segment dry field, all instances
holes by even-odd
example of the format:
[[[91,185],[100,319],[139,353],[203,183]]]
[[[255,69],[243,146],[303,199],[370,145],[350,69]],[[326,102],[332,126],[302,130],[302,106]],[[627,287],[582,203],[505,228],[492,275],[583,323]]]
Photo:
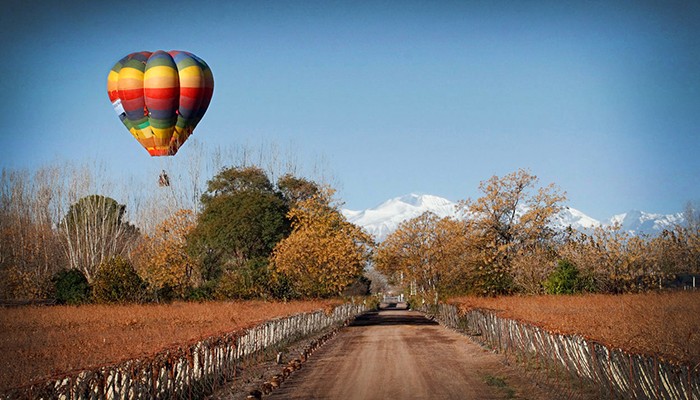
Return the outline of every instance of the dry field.
[[[71,371],[108,365],[135,358],[156,353],[167,348],[190,344],[207,337],[244,328],[273,318],[322,309],[332,309],[340,301],[303,301],[283,303],[250,301],[246,302],[178,303],[168,305],[101,305],[0,308],[0,392],[6,389],[20,386]]]
[[[577,334],[613,348],[619,348],[635,353],[659,356],[663,359],[693,365],[700,365],[700,291],[682,292],[618,295],[543,296],[487,298],[465,297],[452,299],[450,303],[456,304],[463,310],[478,308],[494,310],[500,316],[531,323],[553,332],[568,334]]]

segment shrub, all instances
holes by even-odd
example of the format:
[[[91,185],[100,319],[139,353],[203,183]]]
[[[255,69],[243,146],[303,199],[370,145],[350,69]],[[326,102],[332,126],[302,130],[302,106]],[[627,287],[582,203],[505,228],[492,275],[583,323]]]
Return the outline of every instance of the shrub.
[[[82,272],[76,269],[59,271],[52,279],[55,290],[55,297],[58,304],[69,304],[74,305],[88,302],[90,295],[90,287],[86,277]]]
[[[186,295],[186,299],[190,301],[196,301],[200,302],[212,300],[215,298],[214,293],[217,285],[217,281],[206,281],[200,286],[189,289]]]
[[[145,285],[129,261],[124,259],[120,256],[116,256],[100,264],[93,282],[93,297],[96,302],[107,303],[117,303],[138,302],[142,301],[144,297]]]
[[[279,292],[284,293],[283,288],[277,288],[278,284],[271,275],[269,268],[269,263],[267,259],[262,257],[258,257],[239,263],[233,262],[224,267],[224,272],[218,279],[216,288],[214,292],[214,297],[221,300],[232,299],[242,299],[267,298]]]
[[[579,292],[583,289],[584,284],[583,280],[580,276],[578,270],[574,264],[566,260],[559,260],[556,269],[552,272],[544,283],[545,290],[549,294],[571,294]]]
[[[246,281],[246,278],[242,272],[237,270],[227,270],[220,277],[214,290],[214,297],[219,300],[240,299],[244,299],[249,297],[249,286]]]
[[[365,305],[367,306],[368,310],[378,310],[381,303],[381,297],[378,295],[371,295],[373,296],[368,296],[364,298]]]

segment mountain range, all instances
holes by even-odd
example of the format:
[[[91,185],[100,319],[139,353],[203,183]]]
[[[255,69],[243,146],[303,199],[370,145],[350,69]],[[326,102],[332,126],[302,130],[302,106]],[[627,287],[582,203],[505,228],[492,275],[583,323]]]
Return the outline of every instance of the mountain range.
[[[463,214],[458,211],[456,203],[438,196],[423,194],[410,194],[388,200],[374,208],[359,211],[343,209],[342,212],[348,221],[362,227],[379,241],[383,240],[391,233],[397,229],[401,222],[414,218],[427,211],[431,211],[439,217],[464,218]],[[555,228],[564,229],[569,226],[577,230],[590,231],[599,226],[609,226],[617,224],[624,230],[633,235],[657,235],[665,229],[671,229],[676,225],[685,223],[683,213],[669,214],[657,214],[634,210],[624,213],[615,215],[607,220],[600,221],[590,217],[578,210],[570,207],[566,207],[554,217],[552,224]]]

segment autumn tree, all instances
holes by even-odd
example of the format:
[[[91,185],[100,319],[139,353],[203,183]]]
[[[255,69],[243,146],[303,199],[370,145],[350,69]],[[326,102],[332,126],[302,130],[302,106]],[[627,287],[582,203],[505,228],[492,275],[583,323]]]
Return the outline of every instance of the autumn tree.
[[[0,298],[45,298],[51,286],[50,278],[64,266],[64,258],[59,236],[53,228],[55,223],[54,206],[57,196],[54,184],[59,174],[58,168],[45,167],[34,172],[3,169],[0,179]]]
[[[160,297],[175,297],[184,298],[189,289],[201,284],[201,274],[195,259],[188,254],[186,238],[195,228],[196,219],[194,213],[190,210],[178,210],[175,214],[161,223],[155,230],[154,235],[144,235],[134,252],[136,268],[139,274]]]
[[[561,203],[565,200],[565,196],[555,184],[537,188],[538,178],[525,170],[521,169],[502,177],[494,176],[486,181],[482,181],[478,188],[484,195],[476,200],[468,199],[460,203],[461,211],[468,216],[469,247],[479,255],[478,264],[471,266],[478,277],[475,283],[477,292],[484,295],[494,295],[508,293],[514,290],[513,272],[514,262],[518,256],[535,252],[547,254],[546,249],[552,245],[552,240],[556,233],[550,226],[551,218],[561,210]]]
[[[469,280],[468,272],[466,268],[468,254],[465,250],[465,226],[463,222],[447,218],[440,218],[432,212],[425,212],[418,217],[405,221],[378,246],[374,259],[376,269],[391,278],[391,281],[407,286],[411,295],[421,294],[435,300],[444,295],[464,292]]]
[[[125,221],[124,216],[127,206],[119,204],[115,199],[99,195],[90,195],[82,198],[72,205],[60,225],[61,232],[63,236],[66,255],[68,260],[69,268],[77,269],[83,272],[88,281],[92,282],[98,266],[104,261],[117,256],[127,257],[136,242],[139,235],[137,228]]]
[[[684,211],[685,225],[677,225],[668,236],[669,242],[668,247],[673,248],[675,263],[678,267],[676,272],[683,273],[700,274],[700,209],[697,203],[688,202]]]
[[[576,268],[584,283],[584,291],[591,291],[607,293],[620,293],[644,291],[662,285],[668,276],[667,266],[654,249],[649,238],[631,235],[627,232],[621,230],[619,226],[597,227],[592,233],[576,233],[566,240],[560,247],[558,251],[561,258],[567,260]]]
[[[307,297],[324,297],[340,295],[343,290],[361,277],[369,258],[372,242],[371,238],[357,226],[348,222],[340,212],[332,199],[333,191],[329,189],[324,189],[310,197],[297,201],[289,213],[292,224],[292,233],[275,247],[272,257],[273,268],[277,279],[286,279],[296,294]]]
[[[86,194],[114,190],[114,185],[98,174],[103,172],[98,164],[77,165],[68,162],[59,164],[43,166],[33,171],[3,169],[0,187],[0,276],[2,295],[27,298],[45,298],[51,295],[46,289],[52,287],[51,278],[59,271],[76,268],[81,257],[89,253],[111,252],[110,245],[102,246],[99,241],[106,237],[99,235],[99,228],[86,230],[79,238],[75,232],[89,225],[71,224],[69,232],[64,222],[70,221],[69,211],[82,213],[89,212],[90,206],[75,208],[81,200],[83,205],[90,204]],[[118,227],[133,232],[134,228],[122,218]],[[99,258],[95,258],[95,263],[99,263]]]

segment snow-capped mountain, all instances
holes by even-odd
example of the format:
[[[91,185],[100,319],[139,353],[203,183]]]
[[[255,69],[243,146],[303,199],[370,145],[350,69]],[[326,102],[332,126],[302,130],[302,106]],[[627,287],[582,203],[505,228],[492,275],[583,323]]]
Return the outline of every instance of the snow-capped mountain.
[[[461,218],[455,203],[437,196],[429,195],[410,194],[388,200],[374,208],[360,211],[342,210],[348,221],[362,227],[379,241],[383,240],[399,226],[402,222],[416,217],[427,211],[431,211],[440,217]],[[588,216],[582,212],[570,207],[566,207],[554,217],[552,224],[555,228],[563,229],[569,226],[578,230],[589,231],[597,227],[618,224],[625,230],[633,234],[647,234],[654,235],[677,224],[685,223],[682,213],[668,215],[647,213],[639,211],[631,211],[627,213],[616,215],[607,221],[602,222]]]
[[[600,221],[590,217],[578,210],[570,207],[566,207],[553,217],[552,225],[557,228],[564,229],[570,226],[575,230],[584,231],[591,231],[594,229],[603,225]]]
[[[636,210],[633,210],[626,213],[615,215],[608,221],[608,225],[618,224],[622,230],[628,231],[632,234],[657,234],[666,229],[671,229],[676,225],[685,224],[683,213],[669,214],[654,214]]]
[[[391,233],[398,228],[401,222],[417,217],[427,211],[431,211],[441,218],[446,217],[457,217],[456,203],[440,197],[429,195],[408,194],[408,195],[388,200],[374,208],[361,211],[343,210],[342,211],[348,221],[362,227],[379,241],[383,240]]]

